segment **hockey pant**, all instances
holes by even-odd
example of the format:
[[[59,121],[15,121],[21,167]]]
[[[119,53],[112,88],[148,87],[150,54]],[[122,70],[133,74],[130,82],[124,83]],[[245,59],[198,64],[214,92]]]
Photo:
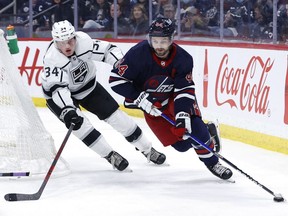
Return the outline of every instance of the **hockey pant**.
[[[149,152],[152,145],[150,141],[143,135],[142,131],[133,120],[124,112],[119,109],[119,105],[111,95],[102,87],[100,83],[97,84],[93,91],[87,96],[84,99],[80,100],[73,99],[74,104],[77,108],[77,114],[84,118],[83,124],[81,126],[78,130],[73,130],[73,134],[77,137],[89,147],[97,153],[102,157],[106,156],[112,151],[112,147],[108,144],[106,140],[102,135],[93,125],[80,109],[80,106],[84,108],[88,111],[94,114],[101,120],[105,121],[126,138],[127,141],[129,142],[142,152]],[[62,109],[55,104],[52,99],[48,99],[47,104],[48,108],[59,118],[62,111]]]
[[[192,139],[182,140],[179,141],[178,137],[171,132],[171,130],[174,126],[161,117],[156,117],[146,114],[144,114],[146,122],[150,128],[164,146],[172,146],[176,150],[180,152],[185,152],[193,147],[199,158],[206,166],[210,166],[215,164],[218,162],[218,158],[199,144],[193,141]],[[206,125],[202,120],[201,117],[196,116],[192,116],[191,123],[192,132],[191,135],[201,142],[204,143],[212,149],[213,149],[214,145],[213,139],[211,139],[209,132]],[[174,120],[175,118],[170,114],[164,113]]]

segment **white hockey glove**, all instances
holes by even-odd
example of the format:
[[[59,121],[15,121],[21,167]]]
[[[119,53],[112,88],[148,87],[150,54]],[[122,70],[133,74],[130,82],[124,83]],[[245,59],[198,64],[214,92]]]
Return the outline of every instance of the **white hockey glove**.
[[[187,133],[191,134],[192,132],[191,123],[191,119],[189,114],[185,112],[179,112],[178,114],[177,112],[175,119],[176,119],[175,126],[176,127],[172,128],[172,132],[177,136],[179,140],[185,140],[189,138],[189,136],[185,134]]]
[[[144,91],[143,92],[142,91],[136,100],[134,100],[134,102],[135,104],[144,111],[149,114],[156,117],[156,116],[160,116],[161,114],[153,104],[150,98],[149,99],[149,94]]]

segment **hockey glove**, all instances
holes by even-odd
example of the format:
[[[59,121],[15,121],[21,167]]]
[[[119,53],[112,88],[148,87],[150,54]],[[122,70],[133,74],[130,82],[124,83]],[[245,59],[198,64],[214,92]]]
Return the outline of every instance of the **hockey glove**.
[[[78,130],[81,126],[83,122],[83,117],[79,116],[77,113],[75,108],[68,106],[70,107],[65,107],[62,111],[61,115],[60,116],[60,120],[61,118],[64,122],[67,128],[69,128],[72,123],[76,124],[75,125],[73,129],[74,130]]]
[[[161,111],[159,115],[159,113],[157,109],[161,107],[161,105],[155,101],[155,103],[153,103],[153,100],[150,96],[149,98],[149,94],[144,91],[142,92],[141,92],[137,99],[134,102],[137,106],[147,113],[153,116],[159,116],[161,115]]]
[[[191,124],[191,119],[189,114],[185,112],[180,112],[176,114],[175,128],[174,126],[172,129],[171,128],[173,134],[175,134],[178,138],[180,140],[185,140],[189,138],[190,137],[184,134],[189,133],[190,135],[192,131]]]

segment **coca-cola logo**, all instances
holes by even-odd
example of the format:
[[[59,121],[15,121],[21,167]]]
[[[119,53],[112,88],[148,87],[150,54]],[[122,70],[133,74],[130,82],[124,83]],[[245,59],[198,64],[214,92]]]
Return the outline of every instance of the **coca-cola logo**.
[[[26,47],[22,61],[21,65],[18,68],[20,72],[21,76],[24,76],[24,73],[27,77],[28,84],[30,87],[33,81],[34,81],[37,86],[41,86],[41,84],[40,77],[43,66],[37,66],[40,50],[38,49],[35,50],[35,53],[32,53],[32,55],[30,53],[30,48],[28,47]],[[32,62],[28,62],[29,57],[33,57]],[[28,64],[30,63],[30,65]],[[34,54],[34,57],[33,55]]]
[[[221,106],[227,104],[241,110],[246,110],[250,112],[254,112],[260,114],[265,114],[267,111],[269,103],[269,99],[270,87],[266,82],[270,72],[273,66],[274,62],[269,58],[265,60],[258,56],[251,57],[246,67],[242,68],[236,68],[230,65],[229,64],[229,58],[228,54],[225,54],[222,59],[219,66],[216,79],[215,92],[216,105]]]

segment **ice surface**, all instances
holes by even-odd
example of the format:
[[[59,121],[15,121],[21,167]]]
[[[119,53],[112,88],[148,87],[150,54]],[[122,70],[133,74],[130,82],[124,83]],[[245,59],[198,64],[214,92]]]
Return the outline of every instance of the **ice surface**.
[[[36,201],[6,202],[3,195],[14,192],[21,193],[35,193],[42,183],[43,179],[27,180],[23,179],[12,180],[4,179],[0,180],[0,216],[96,216],[219,216],[273,216],[288,216],[288,202],[277,203],[273,201],[273,196],[260,187],[233,168],[235,184],[229,183],[213,176],[199,160],[193,150],[183,153],[179,153],[169,147],[164,148],[152,133],[141,118],[133,118],[153,142],[154,147],[166,154],[168,165],[159,166],[148,163],[143,155],[137,151],[118,133],[105,123],[100,121],[94,116],[86,113],[97,129],[101,131],[112,146],[116,150],[128,159],[133,173],[114,171],[110,164],[89,149],[72,135],[63,152],[63,156],[70,165],[71,174],[63,177],[50,179],[40,199]],[[281,193],[284,198],[288,198],[288,155],[272,152],[234,141],[223,139],[223,147],[221,155],[258,181],[276,193]],[[60,145],[67,131],[64,125],[60,122],[46,108],[37,108],[47,130],[53,135],[57,149]]]

